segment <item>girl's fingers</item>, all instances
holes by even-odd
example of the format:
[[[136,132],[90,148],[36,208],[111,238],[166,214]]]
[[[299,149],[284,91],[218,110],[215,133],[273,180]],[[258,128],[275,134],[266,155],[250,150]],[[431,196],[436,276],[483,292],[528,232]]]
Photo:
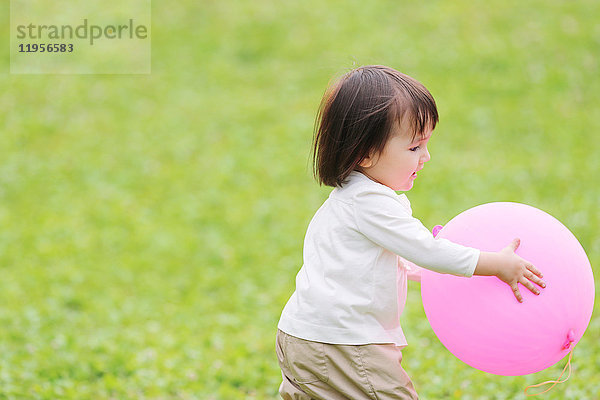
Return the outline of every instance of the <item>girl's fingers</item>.
[[[545,282],[541,279],[532,273],[528,271],[524,274],[525,278],[526,278],[540,286],[540,287],[545,288],[546,286]]]
[[[528,270],[532,272],[540,278],[543,278],[542,272],[538,270],[534,265],[530,264],[529,264],[525,266]]]
[[[513,291],[513,293],[518,301],[521,303],[523,302],[522,296],[518,288],[518,287],[517,283],[510,284]]]
[[[521,303],[524,302],[518,286],[519,283],[536,295],[540,294],[540,289],[533,284],[535,283],[540,287],[545,289],[546,285],[542,279],[543,275],[536,267],[529,263],[525,264],[526,270],[522,274],[518,281],[513,283],[509,283],[516,299]],[[510,247],[516,249],[520,243],[519,239],[514,239]]]
[[[519,282],[533,293],[537,295],[541,294],[540,293],[539,289],[535,287],[531,281],[525,277],[523,277]]]
[[[517,248],[518,248],[520,244],[520,240],[519,238],[515,238],[507,247],[513,252],[515,252]]]

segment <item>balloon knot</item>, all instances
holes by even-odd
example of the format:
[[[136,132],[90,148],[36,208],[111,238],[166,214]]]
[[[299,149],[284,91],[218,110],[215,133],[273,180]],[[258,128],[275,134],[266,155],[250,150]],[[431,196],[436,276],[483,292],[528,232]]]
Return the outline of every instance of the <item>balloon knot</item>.
[[[567,338],[564,344],[563,345],[563,349],[568,349],[571,347],[571,343],[575,341],[575,334],[573,330],[574,329],[570,329],[567,335]]]

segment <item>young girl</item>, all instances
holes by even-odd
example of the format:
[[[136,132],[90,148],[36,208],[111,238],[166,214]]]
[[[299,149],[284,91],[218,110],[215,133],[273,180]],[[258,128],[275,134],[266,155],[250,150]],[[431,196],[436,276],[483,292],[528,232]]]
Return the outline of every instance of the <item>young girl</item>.
[[[394,192],[412,189],[418,173],[430,158],[427,146],[438,119],[435,101],[427,89],[416,80],[391,68],[382,66],[366,66],[352,70],[329,88],[321,104],[313,148],[314,172],[320,183],[334,187],[329,197],[317,211],[307,229],[303,252],[304,263],[296,278],[296,289],[282,312],[276,340],[277,354],[284,379],[279,391],[283,399],[418,399],[411,380],[401,366],[401,349],[407,345],[399,320],[405,304],[408,265],[416,265],[439,272],[469,277],[473,275],[494,275],[510,285],[518,301],[523,302],[517,283],[539,295],[539,289],[535,284],[545,288],[541,273],[531,264],[514,253],[520,242],[515,240],[500,252],[485,252],[453,243],[445,239],[436,239],[412,214],[409,199]]]

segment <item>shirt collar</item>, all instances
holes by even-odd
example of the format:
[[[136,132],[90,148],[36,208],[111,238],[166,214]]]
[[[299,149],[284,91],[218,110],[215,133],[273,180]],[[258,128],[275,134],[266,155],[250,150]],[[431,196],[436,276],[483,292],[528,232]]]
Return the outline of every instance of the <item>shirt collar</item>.
[[[360,182],[365,182],[383,188],[388,191],[392,193],[408,212],[412,215],[412,211],[411,204],[409,200],[405,194],[398,194],[392,189],[384,185],[374,181],[362,173],[358,171],[354,170],[348,176],[344,185],[342,186],[351,185]]]

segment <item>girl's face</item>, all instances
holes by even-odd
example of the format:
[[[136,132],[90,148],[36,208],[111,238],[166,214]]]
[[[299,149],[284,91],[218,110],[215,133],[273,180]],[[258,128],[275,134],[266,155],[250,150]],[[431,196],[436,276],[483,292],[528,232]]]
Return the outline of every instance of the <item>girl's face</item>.
[[[373,180],[390,188],[396,191],[407,191],[412,188],[414,181],[417,177],[417,172],[423,168],[425,162],[430,161],[430,155],[427,148],[428,142],[431,136],[432,130],[428,129],[422,137],[418,136],[413,141],[408,131],[397,126],[381,153],[369,156],[360,163],[360,171]]]

